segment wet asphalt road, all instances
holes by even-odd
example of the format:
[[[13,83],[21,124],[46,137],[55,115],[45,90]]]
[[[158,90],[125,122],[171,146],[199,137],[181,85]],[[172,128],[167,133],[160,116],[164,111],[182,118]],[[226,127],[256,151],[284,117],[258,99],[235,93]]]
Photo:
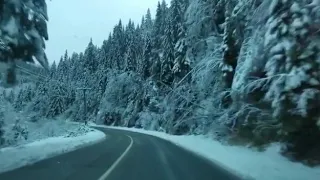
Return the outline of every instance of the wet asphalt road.
[[[179,147],[165,140],[155,137],[138,133],[120,130],[97,128],[107,134],[106,140],[88,147],[83,148],[30,165],[11,171],[0,174],[0,180],[105,180],[103,179],[112,180],[241,180],[234,175],[209,161]]]

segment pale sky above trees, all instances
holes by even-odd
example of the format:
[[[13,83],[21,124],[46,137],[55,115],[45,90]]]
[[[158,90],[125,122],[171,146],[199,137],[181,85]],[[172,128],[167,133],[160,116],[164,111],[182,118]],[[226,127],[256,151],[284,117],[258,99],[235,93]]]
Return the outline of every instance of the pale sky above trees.
[[[158,0],[118,0],[114,1],[108,0],[54,0],[50,1],[47,1],[49,20],[48,25],[49,39],[46,43],[46,51],[50,64],[54,61],[58,62],[61,56],[67,48],[70,53],[74,52],[82,52],[88,44],[92,36],[94,44],[101,45],[102,41],[107,38],[109,33],[118,22],[120,17],[126,25],[130,17],[136,23],[140,23],[142,15],[146,14],[147,9],[150,8],[153,17],[154,16],[156,7]]]

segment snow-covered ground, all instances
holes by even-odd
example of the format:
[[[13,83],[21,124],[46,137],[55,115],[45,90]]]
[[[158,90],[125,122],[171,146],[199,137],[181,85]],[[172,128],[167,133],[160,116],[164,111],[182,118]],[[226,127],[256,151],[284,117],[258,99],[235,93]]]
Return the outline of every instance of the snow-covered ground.
[[[8,87],[4,88],[3,86],[0,86],[0,93],[4,93],[2,92],[5,91],[7,95],[8,94],[12,91],[13,91],[14,95],[18,95],[18,94],[20,90],[29,86],[31,86],[31,87],[35,85],[31,83],[22,83],[24,84],[19,84],[19,86]],[[1,73],[1,69],[0,71]]]
[[[47,138],[30,143],[14,147],[8,147],[0,149],[0,173],[34,163],[41,160],[49,158],[53,156],[61,154],[75,150],[81,147],[87,146],[96,143],[105,139],[105,134],[99,130],[90,129],[90,131],[78,136],[72,134],[68,135]]]
[[[279,154],[279,145],[273,145],[263,152],[259,152],[245,147],[235,146],[227,146],[203,136],[175,136],[166,134],[161,132],[149,131],[140,129],[103,126],[95,125],[97,126],[132,131],[146,134],[162,138],[172,142],[173,143],[197,154],[209,159],[215,163],[217,163],[229,170],[247,178],[258,180],[319,180],[320,176],[320,167],[314,168],[307,167],[300,163],[295,163],[291,162]]]

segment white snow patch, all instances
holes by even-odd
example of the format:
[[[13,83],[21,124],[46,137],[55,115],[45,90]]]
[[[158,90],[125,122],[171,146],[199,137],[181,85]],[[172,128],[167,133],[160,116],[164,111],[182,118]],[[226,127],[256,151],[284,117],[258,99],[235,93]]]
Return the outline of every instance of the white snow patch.
[[[297,29],[302,28],[304,24],[303,23],[301,20],[302,19],[295,18],[291,25],[295,28]]]
[[[170,135],[160,132],[150,131],[132,128],[114,127],[95,125],[91,123],[92,126],[103,127],[131,131],[150,135],[162,138],[188,150],[200,155],[232,171],[236,174],[239,174],[245,178],[252,178],[258,180],[300,180],[304,179],[311,180],[318,180],[320,176],[320,168],[311,168],[299,163],[294,163],[288,160],[279,154],[280,145],[273,145],[264,152],[260,152],[244,147],[224,145],[214,140],[201,136],[178,136]]]
[[[272,0],[269,8],[269,14],[272,14],[275,10],[275,9],[279,2],[279,0]]]
[[[299,3],[298,5],[295,1],[291,6],[290,11],[294,13],[299,13],[301,10],[300,6],[299,8]]]
[[[19,27],[17,22],[15,18],[14,17],[10,17],[10,18],[6,25],[2,27],[4,31],[8,33],[9,35],[9,36],[13,37],[17,35],[19,30]]]
[[[72,151],[80,148],[86,146],[99,142],[105,139],[105,134],[100,131],[92,129],[93,130],[81,136],[73,137],[64,137],[66,136],[53,137],[37,141],[27,144],[21,146],[13,147],[9,147],[0,149],[0,173],[18,168],[27,165],[32,164],[38,161],[49,158],[54,156]]]

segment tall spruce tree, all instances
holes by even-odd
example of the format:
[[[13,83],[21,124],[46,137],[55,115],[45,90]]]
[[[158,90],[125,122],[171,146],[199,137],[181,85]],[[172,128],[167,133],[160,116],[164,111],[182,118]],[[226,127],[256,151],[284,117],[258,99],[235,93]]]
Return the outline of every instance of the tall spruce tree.
[[[98,61],[96,55],[97,57],[97,49],[95,45],[93,43],[91,38],[89,43],[85,51],[84,56],[85,61],[84,64],[87,71],[91,74],[97,71],[98,65]]]

